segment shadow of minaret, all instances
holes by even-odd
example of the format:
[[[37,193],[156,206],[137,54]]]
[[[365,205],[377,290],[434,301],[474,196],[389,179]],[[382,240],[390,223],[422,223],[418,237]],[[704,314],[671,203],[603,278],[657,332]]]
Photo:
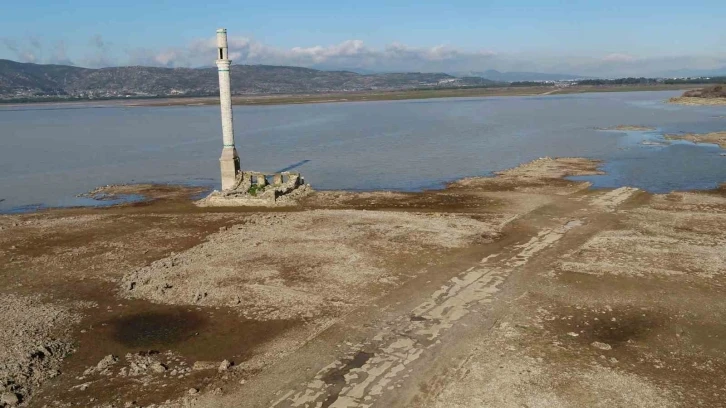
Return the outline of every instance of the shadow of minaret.
[[[277,171],[277,173],[288,171],[289,171],[296,168],[301,166],[311,161],[312,160],[303,160],[299,162],[298,162],[284,168]]]

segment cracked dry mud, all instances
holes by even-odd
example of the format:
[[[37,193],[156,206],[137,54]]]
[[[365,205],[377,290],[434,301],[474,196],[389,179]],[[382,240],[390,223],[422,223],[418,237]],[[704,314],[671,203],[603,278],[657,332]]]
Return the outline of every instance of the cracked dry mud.
[[[726,398],[726,337],[724,289],[726,260],[726,190],[652,195],[636,189],[590,190],[587,183],[565,180],[566,175],[596,174],[598,163],[583,159],[541,159],[487,178],[469,178],[451,184],[446,190],[415,193],[315,192],[296,209],[200,209],[193,206],[183,190],[161,189],[155,202],[102,209],[63,210],[0,217],[0,274],[3,296],[27,307],[30,328],[17,337],[0,336],[3,348],[12,343],[21,355],[32,354],[37,342],[56,342],[69,348],[38,366],[18,358],[15,371],[0,367],[5,395],[12,392],[25,406],[152,407],[582,407],[721,406]],[[0,322],[1,332],[11,333],[17,314]],[[153,187],[146,185],[143,192],[154,198]]]

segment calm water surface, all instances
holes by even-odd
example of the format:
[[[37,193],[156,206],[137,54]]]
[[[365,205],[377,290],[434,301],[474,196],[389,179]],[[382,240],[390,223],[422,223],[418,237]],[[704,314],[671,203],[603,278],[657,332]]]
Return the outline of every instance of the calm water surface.
[[[604,159],[608,175],[589,178],[598,187],[635,186],[659,193],[677,189],[713,188],[726,180],[726,159],[717,146],[677,143],[666,146],[642,145],[642,140],[658,140],[661,133],[726,131],[726,107],[694,107],[666,105],[662,101],[681,92],[634,92],[531,97],[497,97],[251,107],[235,106],[236,141],[244,168],[272,172],[291,167],[303,173],[317,189],[385,189],[412,190],[441,187],[442,183],[466,176],[486,175],[543,156],[578,156]],[[50,106],[0,107],[0,201],[0,211],[47,206],[82,205],[74,196],[104,184],[139,182],[179,182],[216,185],[218,181],[218,158],[222,148],[218,107],[95,107]],[[593,129],[621,124],[657,126],[658,132],[604,132]]]

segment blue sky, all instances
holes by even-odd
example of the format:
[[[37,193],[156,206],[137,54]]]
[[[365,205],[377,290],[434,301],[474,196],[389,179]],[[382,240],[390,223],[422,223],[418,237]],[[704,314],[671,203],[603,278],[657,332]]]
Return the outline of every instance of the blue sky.
[[[154,1],[127,0],[123,2],[76,0],[54,0],[5,1],[0,12],[0,58],[42,63],[69,63],[91,67],[134,64],[169,66],[200,66],[213,64],[213,50],[204,55],[216,28],[225,26],[230,33],[233,53],[239,63],[287,64],[329,68],[363,68],[375,70],[408,70],[462,72],[488,69],[558,71],[602,76],[647,75],[679,69],[704,70],[726,67],[726,1],[547,1],[491,1],[451,0],[446,2],[365,1],[348,2],[323,0],[291,1]]]

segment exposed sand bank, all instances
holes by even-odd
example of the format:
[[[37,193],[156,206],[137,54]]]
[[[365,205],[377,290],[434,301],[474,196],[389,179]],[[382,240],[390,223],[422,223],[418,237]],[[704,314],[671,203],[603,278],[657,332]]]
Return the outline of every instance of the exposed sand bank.
[[[726,105],[726,98],[713,98],[691,97],[676,97],[668,100],[669,103],[676,104],[694,106],[722,106]]]
[[[54,354],[42,376],[18,396],[29,406],[64,406],[249,407],[325,405],[455,407],[504,406],[717,406],[726,394],[726,387],[718,374],[726,368],[724,285],[726,281],[726,190],[652,195],[635,189],[589,190],[589,183],[562,179],[571,175],[598,174],[598,161],[543,158],[489,178],[466,178],[442,190],[417,193],[375,192],[313,192],[293,208],[198,208],[191,201],[199,189],[151,186],[106,188],[102,194],[144,194],[151,201],[101,209],[69,209],[0,217],[0,293],[12,301],[7,319],[0,319],[0,333],[12,333],[17,314],[28,309],[28,336],[0,338],[23,355],[48,339],[58,339],[71,354]],[[21,382],[33,363],[18,357],[15,371],[7,370],[5,384]]]
[[[704,134],[685,133],[683,134],[668,134],[663,137],[668,140],[684,140],[689,141],[695,143],[706,143],[717,144],[722,148],[726,149],[726,131],[721,132],[715,132]]]
[[[636,125],[618,125],[616,126],[604,128],[600,128],[597,130],[607,130],[628,131],[653,131],[657,129],[653,127],[652,127]]]

